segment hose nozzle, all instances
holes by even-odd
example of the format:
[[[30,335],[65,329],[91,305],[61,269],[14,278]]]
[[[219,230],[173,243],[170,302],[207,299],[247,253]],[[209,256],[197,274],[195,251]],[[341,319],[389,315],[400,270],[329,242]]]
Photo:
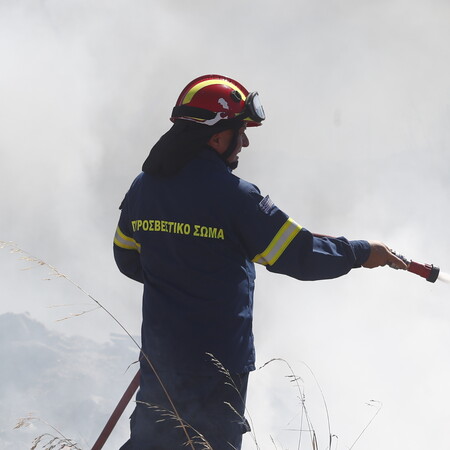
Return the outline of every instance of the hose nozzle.
[[[411,260],[407,269],[408,271],[416,274],[424,278],[428,281],[434,283],[437,279],[439,275],[440,268],[431,264],[422,264]]]
[[[428,281],[433,283],[437,280],[439,275],[440,269],[439,267],[432,264],[424,264],[413,261],[408,259],[402,255],[401,255],[393,251],[391,252],[404,261],[407,265],[407,271],[414,273],[424,278]]]

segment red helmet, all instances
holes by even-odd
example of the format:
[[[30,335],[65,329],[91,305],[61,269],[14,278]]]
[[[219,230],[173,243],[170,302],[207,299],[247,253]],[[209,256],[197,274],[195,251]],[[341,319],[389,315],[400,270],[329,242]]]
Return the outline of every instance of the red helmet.
[[[210,126],[215,124],[222,120],[239,119],[245,122],[247,126],[259,126],[265,118],[265,114],[257,92],[249,93],[246,88],[236,81],[230,78],[219,75],[204,75],[193,80],[184,88],[179,97],[174,108],[170,119],[174,122],[177,119],[192,121]]]

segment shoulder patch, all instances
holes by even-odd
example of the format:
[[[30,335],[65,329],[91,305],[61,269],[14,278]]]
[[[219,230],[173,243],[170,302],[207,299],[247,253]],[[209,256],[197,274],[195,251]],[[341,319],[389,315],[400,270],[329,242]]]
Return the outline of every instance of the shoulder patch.
[[[266,214],[269,214],[271,210],[274,206],[274,204],[273,202],[268,195],[262,199],[259,204],[259,208],[262,209],[260,210]]]

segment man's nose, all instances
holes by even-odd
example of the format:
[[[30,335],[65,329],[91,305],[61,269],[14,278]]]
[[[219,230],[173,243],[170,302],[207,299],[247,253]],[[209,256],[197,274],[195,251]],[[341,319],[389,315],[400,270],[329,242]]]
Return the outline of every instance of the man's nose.
[[[248,147],[249,145],[249,140],[245,132],[244,134],[243,132],[242,137],[242,147]]]

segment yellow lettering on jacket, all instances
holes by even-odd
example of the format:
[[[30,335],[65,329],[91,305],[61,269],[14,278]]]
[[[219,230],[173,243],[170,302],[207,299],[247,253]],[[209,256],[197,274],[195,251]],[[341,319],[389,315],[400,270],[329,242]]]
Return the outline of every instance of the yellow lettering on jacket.
[[[192,225],[188,223],[170,221],[155,219],[138,219],[130,221],[133,232],[138,232],[142,231],[147,232],[159,232],[184,235],[190,235],[202,238],[219,239],[224,240],[224,230],[221,228],[214,227],[196,224]]]

